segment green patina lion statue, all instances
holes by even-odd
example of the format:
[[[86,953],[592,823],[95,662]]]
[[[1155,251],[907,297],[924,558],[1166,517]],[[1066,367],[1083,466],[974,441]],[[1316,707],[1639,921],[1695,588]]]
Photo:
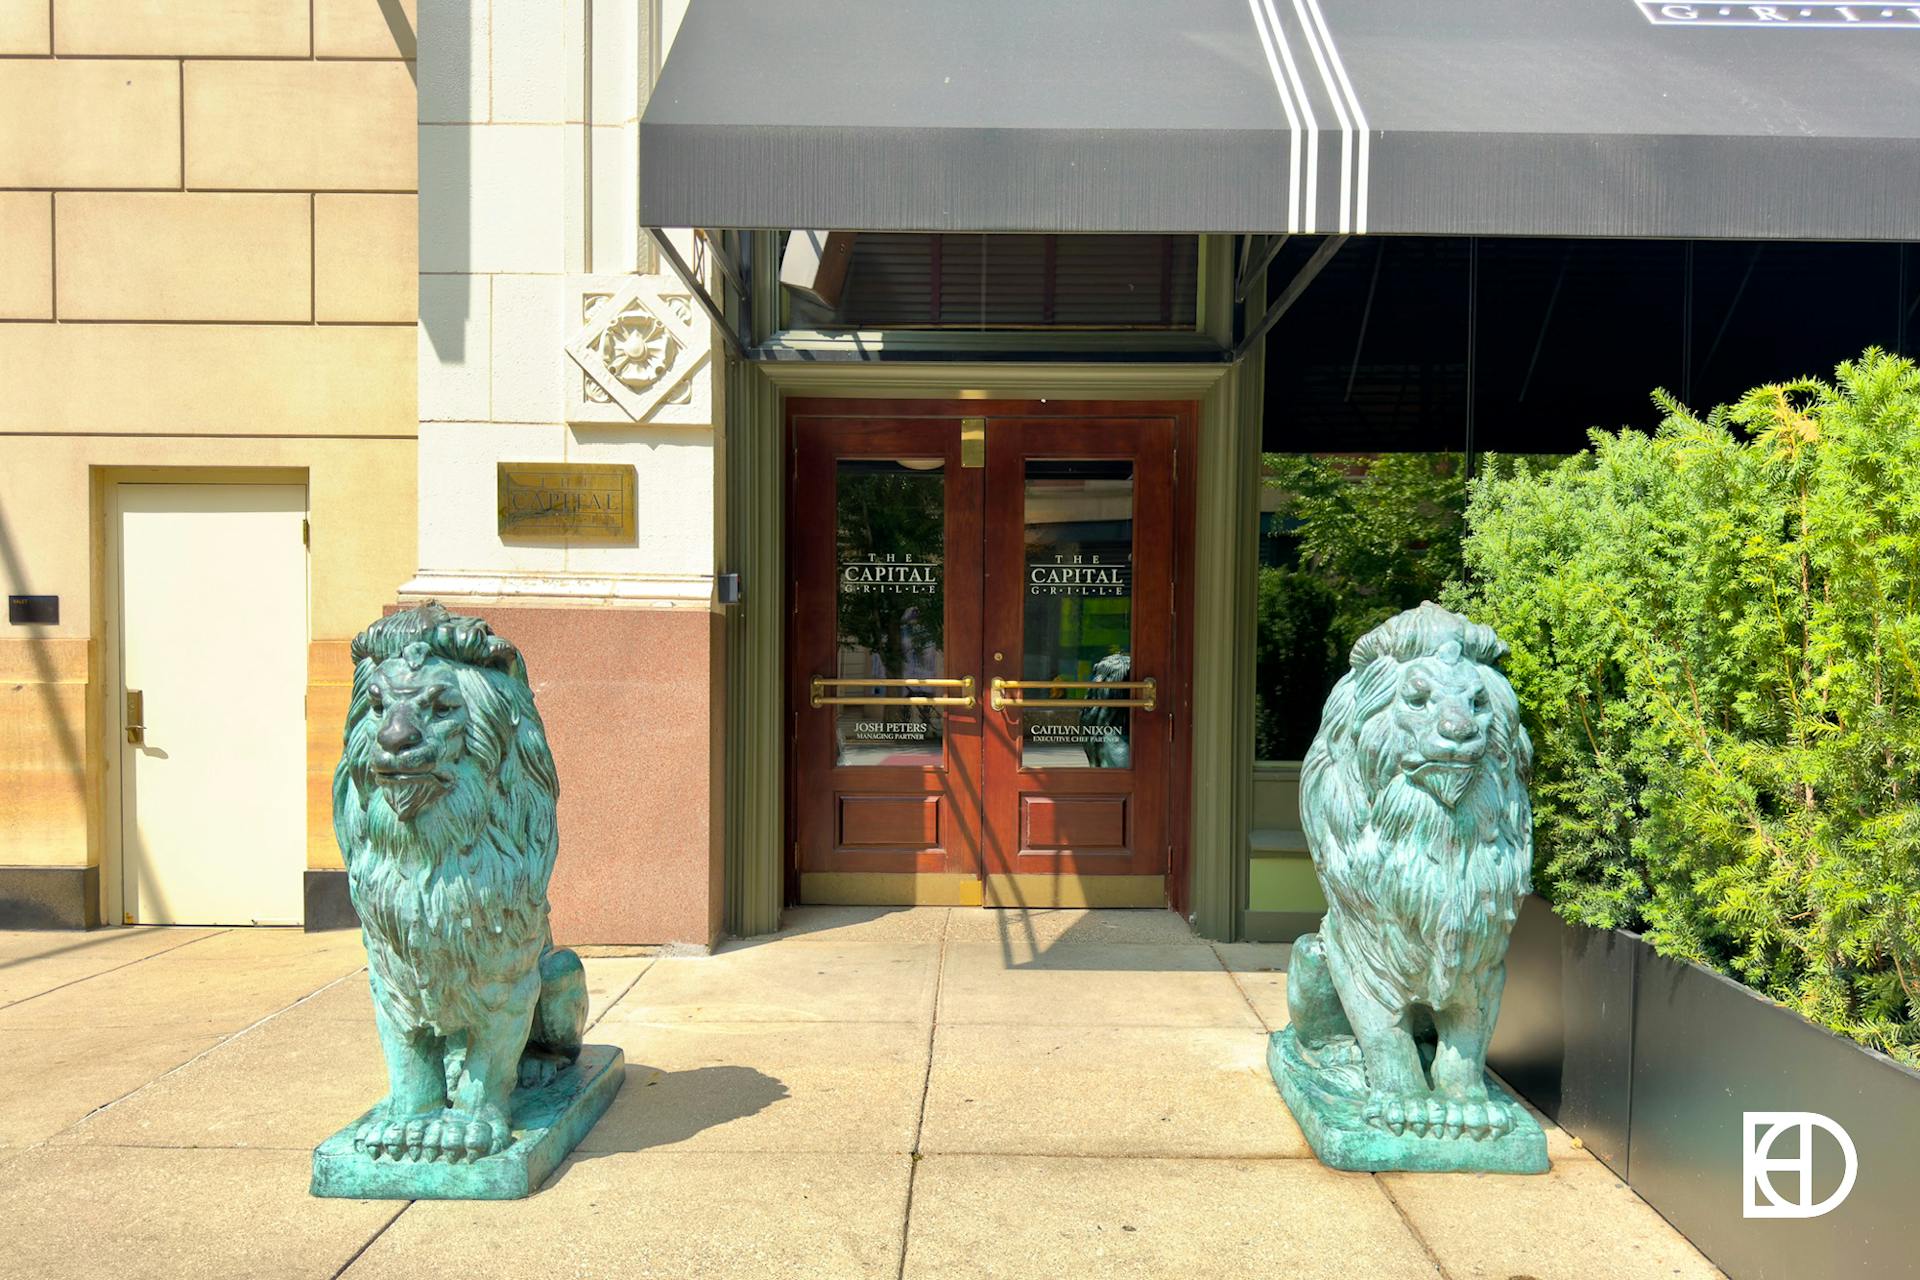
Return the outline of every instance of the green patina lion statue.
[[[513,1092],[547,1085],[579,1056],[588,1003],[583,967],[575,952],[552,945],[547,894],[557,849],[555,768],[519,652],[482,623],[431,603],[383,618],[355,637],[351,702],[333,790],[335,828],[367,949],[370,984],[391,1089],[352,1135],[353,1150],[376,1159],[419,1163],[476,1161],[500,1152],[514,1142]]]
[[[1487,1075],[1485,1061],[1504,986],[1506,951],[1521,899],[1531,888],[1531,747],[1512,687],[1498,667],[1508,648],[1491,630],[1429,602],[1390,619],[1357,641],[1300,773],[1303,824],[1328,907],[1321,931],[1296,940],[1287,978],[1291,1024],[1273,1037],[1268,1059],[1285,1098],[1323,1161],[1347,1169],[1465,1169],[1537,1173],[1547,1168],[1544,1135],[1528,1112]]]

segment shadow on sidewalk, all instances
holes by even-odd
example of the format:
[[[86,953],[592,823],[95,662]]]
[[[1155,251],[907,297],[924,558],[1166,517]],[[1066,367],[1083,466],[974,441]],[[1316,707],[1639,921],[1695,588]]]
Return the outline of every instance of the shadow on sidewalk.
[[[703,1132],[752,1116],[792,1096],[784,1082],[749,1066],[717,1065],[672,1072],[643,1064],[628,1063],[624,1083],[613,1104],[551,1180],[556,1183],[572,1164],[611,1155],[640,1152],[681,1143]]]

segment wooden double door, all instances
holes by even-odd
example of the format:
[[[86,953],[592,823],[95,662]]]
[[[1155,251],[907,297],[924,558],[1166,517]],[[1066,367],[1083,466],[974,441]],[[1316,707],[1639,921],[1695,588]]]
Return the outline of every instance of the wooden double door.
[[[1179,586],[1191,523],[1176,483],[1177,459],[1193,418],[1186,404],[1053,406],[1015,403],[889,404],[881,414],[854,404],[799,402],[790,407],[791,767],[792,896],[801,902],[1015,906],[1166,906],[1171,872],[1184,863],[1187,688]]]

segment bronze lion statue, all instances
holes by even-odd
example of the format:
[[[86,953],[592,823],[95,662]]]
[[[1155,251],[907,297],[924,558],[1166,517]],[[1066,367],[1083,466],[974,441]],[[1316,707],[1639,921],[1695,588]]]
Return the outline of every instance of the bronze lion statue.
[[[343,751],[333,783],[335,828],[363,931],[377,1025],[389,1075],[389,1093],[360,1126],[353,1145],[365,1155],[401,1161],[471,1161],[497,1153],[513,1142],[511,1099],[517,1085],[544,1085],[579,1055],[587,1008],[584,972],[576,953],[552,945],[547,894],[557,849],[555,768],[519,652],[482,622],[429,603],[376,621],[353,641],[354,674]]]
[[[1301,771],[1302,820],[1328,907],[1320,932],[1297,939],[1289,971],[1290,1051],[1322,1090],[1351,1095],[1363,1124],[1392,1138],[1498,1140],[1518,1128],[1539,1132],[1515,1100],[1488,1086],[1485,1059],[1504,987],[1506,951],[1521,899],[1530,889],[1532,819],[1528,788],[1533,753],[1512,687],[1498,667],[1508,648],[1489,628],[1427,602],[1388,620],[1354,644],[1348,670],[1333,689]],[[1394,1144],[1376,1138],[1368,1152],[1375,1162]],[[1459,1167],[1415,1162],[1363,1167]]]

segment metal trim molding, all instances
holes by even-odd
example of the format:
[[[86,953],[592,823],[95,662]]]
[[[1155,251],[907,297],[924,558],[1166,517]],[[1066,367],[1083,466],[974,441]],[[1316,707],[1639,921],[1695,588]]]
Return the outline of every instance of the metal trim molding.
[[[992,908],[1165,908],[1168,902],[1166,880],[1162,875],[1063,875],[1018,873],[989,875],[983,878],[983,905]]]
[[[800,874],[800,903],[864,906],[959,906],[976,907],[982,904],[982,888],[978,876],[956,873],[812,872]]]

